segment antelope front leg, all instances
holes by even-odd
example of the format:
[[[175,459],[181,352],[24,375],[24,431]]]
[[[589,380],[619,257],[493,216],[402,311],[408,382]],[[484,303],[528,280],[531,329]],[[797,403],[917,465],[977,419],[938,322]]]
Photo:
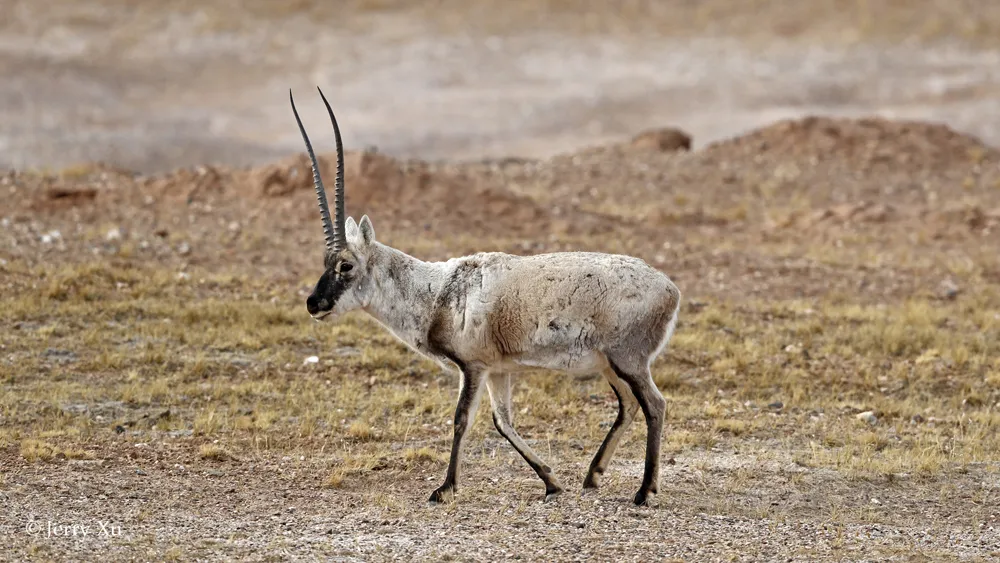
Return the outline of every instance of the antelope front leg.
[[[461,377],[459,397],[454,420],[454,435],[449,463],[444,483],[430,495],[429,503],[441,503],[453,497],[457,487],[458,474],[461,460],[461,449],[464,436],[474,420],[482,390],[486,373],[478,370],[463,367],[461,371]]]

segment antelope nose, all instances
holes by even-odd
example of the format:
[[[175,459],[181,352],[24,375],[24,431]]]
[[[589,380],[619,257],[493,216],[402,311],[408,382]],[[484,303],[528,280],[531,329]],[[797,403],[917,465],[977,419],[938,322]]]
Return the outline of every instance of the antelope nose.
[[[306,303],[307,310],[310,315],[315,315],[319,312],[320,308],[320,300],[316,295],[311,295],[307,298]]]

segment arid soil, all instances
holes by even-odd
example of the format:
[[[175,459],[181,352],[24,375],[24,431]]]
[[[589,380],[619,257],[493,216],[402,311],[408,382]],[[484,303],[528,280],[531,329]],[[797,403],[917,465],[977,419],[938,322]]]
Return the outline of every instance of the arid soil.
[[[684,294],[677,334],[652,371],[669,404],[660,492],[652,508],[629,503],[642,473],[644,427],[635,424],[611,465],[604,489],[582,496],[579,484],[615,413],[615,397],[604,380],[533,373],[517,380],[515,425],[570,489],[548,504],[533,473],[491,426],[488,408],[480,408],[454,504],[426,506],[445,469],[458,379],[412,353],[360,313],[327,324],[310,321],[303,300],[322,270],[322,233],[308,168],[286,106],[284,77],[267,82],[270,58],[232,84],[205,62],[201,96],[185,97],[139,54],[157,56],[155,38],[195,36],[180,15],[172,32],[151,25],[128,57],[92,56],[113,43],[81,39],[89,21],[119,21],[121,31],[165,16],[129,11],[110,1],[63,9],[67,31],[49,28],[49,55],[8,40],[0,60],[18,70],[10,84],[71,84],[80,79],[141,87],[160,102],[124,97],[106,99],[108,122],[76,113],[67,99],[105,99],[100,87],[14,100],[43,108],[35,115],[0,107],[4,164],[18,167],[0,173],[0,560],[377,560],[990,561],[1000,558],[1000,161],[995,135],[996,66],[967,67],[962,96],[925,99],[926,121],[881,117],[786,116],[744,103],[751,93],[731,92],[740,131],[719,126],[720,116],[666,119],[683,108],[716,103],[696,86],[642,118],[604,98],[587,112],[554,117],[572,125],[521,129],[523,114],[498,130],[477,129],[484,116],[428,93],[395,99],[399,107],[438,109],[394,130],[369,98],[380,71],[337,92],[347,146],[347,213],[372,217],[379,240],[429,261],[487,249],[523,254],[557,250],[596,250],[637,255],[671,276]],[[885,46],[919,24],[880,28],[820,16],[840,3],[818,1],[814,20],[774,4],[784,41],[833,45],[854,32],[852,53],[877,52],[920,75],[931,63],[959,74],[959,63],[927,53],[960,53],[968,60],[991,61],[989,4],[970,3],[985,21],[969,28],[950,10],[930,11],[940,29],[906,48]],[[329,83],[344,70],[293,80],[312,137],[331,137],[310,82]],[[538,28],[572,42],[594,35],[625,42],[620,26],[556,18]],[[408,21],[391,2],[352,9],[353,22]],[[714,29],[744,50],[772,41],[731,22]],[[331,16],[308,2],[280,16],[306,28]],[[595,74],[613,82],[615,55],[635,61],[635,52],[610,47]],[[634,115],[608,129],[586,133],[593,108],[609,116]],[[30,64],[30,57],[66,57],[74,49],[95,61],[89,70],[74,62]],[[499,78],[455,73],[482,88],[464,103],[500,90]],[[167,135],[179,110],[193,107],[189,133]],[[229,24],[210,9],[201,24],[224,36]],[[195,44],[174,53],[177,68],[196,63]],[[231,124],[215,129],[205,121],[224,105]],[[330,186],[334,169],[328,138],[320,158]],[[262,127],[261,138],[240,144],[255,128],[236,124],[242,114]],[[510,74],[525,97],[547,88]],[[163,102],[163,122],[131,112]],[[254,109],[264,88],[279,96],[272,109]],[[264,17],[273,6],[251,2],[241,17]],[[459,25],[443,16],[433,20],[443,35]],[[91,120],[65,136],[38,134]],[[690,32],[663,28],[661,36],[687,41]],[[811,73],[798,68],[787,73],[806,85]],[[32,21],[15,1],[3,9]],[[233,30],[231,53],[248,37]],[[355,65],[377,55],[357,48]],[[512,36],[503,17],[492,33]],[[244,99],[238,88],[266,82]],[[444,134],[429,150],[423,135]],[[6,34],[38,31],[7,24]],[[117,74],[127,58],[136,74]],[[482,111],[503,113],[507,99]],[[939,34],[962,38],[957,48]]]

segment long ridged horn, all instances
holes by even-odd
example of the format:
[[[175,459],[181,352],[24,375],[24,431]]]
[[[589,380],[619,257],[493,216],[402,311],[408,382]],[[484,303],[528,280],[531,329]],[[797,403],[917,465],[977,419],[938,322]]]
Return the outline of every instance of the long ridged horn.
[[[337,155],[337,167],[335,181],[335,193],[334,224],[335,244],[340,245],[345,248],[347,244],[345,223],[346,219],[344,185],[344,153],[340,130],[334,113],[322,90],[317,86],[318,90],[325,105],[334,130]]]
[[[304,142],[306,146],[307,152],[311,161],[314,184],[323,223],[323,228],[325,237],[326,247],[332,250],[340,250],[337,247],[334,226],[330,216],[329,208],[324,187],[320,173],[319,166],[310,141],[299,116],[293,98],[291,88],[289,92],[290,101],[296,121]]]

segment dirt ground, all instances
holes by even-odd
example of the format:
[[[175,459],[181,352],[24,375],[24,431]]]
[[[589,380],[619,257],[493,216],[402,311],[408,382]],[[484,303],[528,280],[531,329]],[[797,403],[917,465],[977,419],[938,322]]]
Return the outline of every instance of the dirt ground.
[[[1000,14],[992,2],[814,2],[745,2],[626,2],[612,12],[598,3],[512,2],[503,15],[474,2],[413,9],[393,2],[291,3],[164,2],[146,9],[110,0],[60,3],[42,18],[21,1],[0,4],[0,236],[0,560],[367,560],[990,561],[1000,558],[1000,132]],[[322,233],[308,170],[286,100],[291,86],[332,184],[332,143],[314,84],[331,94],[347,143],[347,211],[371,216],[379,240],[430,261],[487,249],[522,254],[559,250],[594,250],[635,254],[671,276],[685,296],[676,335],[652,371],[669,404],[660,492],[651,508],[631,505],[643,468],[644,428],[632,427],[598,492],[580,494],[585,469],[616,414],[614,394],[603,380],[537,372],[516,380],[516,426],[570,490],[546,504],[541,483],[492,426],[487,407],[479,409],[455,502],[434,508],[424,503],[445,470],[458,379],[408,350],[362,314],[325,324],[310,321],[303,302],[322,269]],[[692,150],[681,148],[667,126],[692,135]]]

